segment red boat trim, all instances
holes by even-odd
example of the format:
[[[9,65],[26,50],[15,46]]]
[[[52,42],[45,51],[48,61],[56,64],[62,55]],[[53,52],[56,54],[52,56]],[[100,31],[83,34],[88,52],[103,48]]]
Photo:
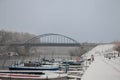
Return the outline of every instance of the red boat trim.
[[[26,74],[28,75],[24,74],[0,74],[0,77],[8,76],[11,77],[41,77],[37,75],[30,75]]]

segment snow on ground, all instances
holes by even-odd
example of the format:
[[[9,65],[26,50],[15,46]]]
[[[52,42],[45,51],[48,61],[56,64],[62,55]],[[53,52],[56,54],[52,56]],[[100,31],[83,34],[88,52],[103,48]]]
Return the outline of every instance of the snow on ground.
[[[99,45],[94,48],[88,52],[84,55],[82,55],[87,57],[87,59],[91,57],[92,53],[96,58],[96,56],[105,55],[103,53],[107,52],[105,53],[113,51],[113,47],[116,45],[112,44],[108,44],[106,45]]]
[[[101,45],[96,47],[87,53],[86,54],[87,58],[91,56],[89,55],[93,54],[95,57],[95,61],[93,61],[83,75],[81,80],[120,80],[120,58],[118,57],[114,57],[116,58],[112,57],[111,59],[107,58],[105,58],[104,54],[111,52],[113,52],[113,49],[111,49],[115,46],[111,44],[106,44],[108,45]]]
[[[89,67],[85,73],[82,77],[82,80],[120,80],[120,65],[116,65],[118,64],[115,65],[114,63],[111,63],[111,61],[107,60],[103,57],[98,57]]]

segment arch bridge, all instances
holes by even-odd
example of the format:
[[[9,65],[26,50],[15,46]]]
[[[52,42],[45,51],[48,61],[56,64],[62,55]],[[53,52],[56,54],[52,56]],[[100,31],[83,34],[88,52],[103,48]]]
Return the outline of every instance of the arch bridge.
[[[68,46],[73,47],[80,47],[80,43],[72,38],[61,34],[47,33],[49,34],[44,34],[36,36],[28,40],[23,43],[14,43],[0,44],[0,46],[10,45],[11,46],[60,46],[63,47],[61,46],[66,47],[70,47]]]

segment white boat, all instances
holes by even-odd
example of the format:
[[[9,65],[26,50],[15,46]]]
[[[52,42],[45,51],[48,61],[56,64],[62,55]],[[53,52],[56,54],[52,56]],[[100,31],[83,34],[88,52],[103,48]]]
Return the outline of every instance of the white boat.
[[[17,71],[13,70],[15,71],[5,70],[1,70],[0,73],[0,79],[4,79],[7,80],[8,79],[17,80],[15,79],[20,80],[27,80],[25,79],[34,80],[46,80],[44,79],[50,80],[48,79],[53,80],[55,79],[56,80],[62,79],[62,80],[66,78],[67,78],[67,74],[59,74],[54,72],[48,71],[43,72],[37,71],[29,71],[31,70],[27,71]]]
[[[27,63],[26,63],[15,65],[9,67],[9,70],[53,70],[51,71],[55,70],[59,70],[59,65],[57,64],[43,64],[45,65],[38,63],[33,62],[29,62]]]

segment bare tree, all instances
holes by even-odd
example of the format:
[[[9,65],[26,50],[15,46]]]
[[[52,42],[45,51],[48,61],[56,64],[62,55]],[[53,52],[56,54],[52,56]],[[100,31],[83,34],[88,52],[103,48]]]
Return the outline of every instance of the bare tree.
[[[27,33],[20,32],[22,33],[18,32],[14,32],[2,30],[0,30],[0,43],[3,44],[16,43],[24,43],[25,41],[30,39],[34,37],[35,35]],[[3,54],[9,52],[16,52],[21,55],[26,55],[27,54],[24,47],[22,46],[23,47],[19,46],[13,46],[7,45],[5,46],[0,46],[0,55],[2,53]]]
[[[9,43],[11,39],[11,35],[10,34],[3,30],[1,30],[0,33],[0,43],[5,43],[3,44]],[[6,52],[9,47],[9,45],[5,45],[7,46],[2,46],[0,47],[0,51],[1,53]]]
[[[117,51],[118,51],[118,57],[120,57],[120,42],[115,42],[115,45],[114,50]]]

